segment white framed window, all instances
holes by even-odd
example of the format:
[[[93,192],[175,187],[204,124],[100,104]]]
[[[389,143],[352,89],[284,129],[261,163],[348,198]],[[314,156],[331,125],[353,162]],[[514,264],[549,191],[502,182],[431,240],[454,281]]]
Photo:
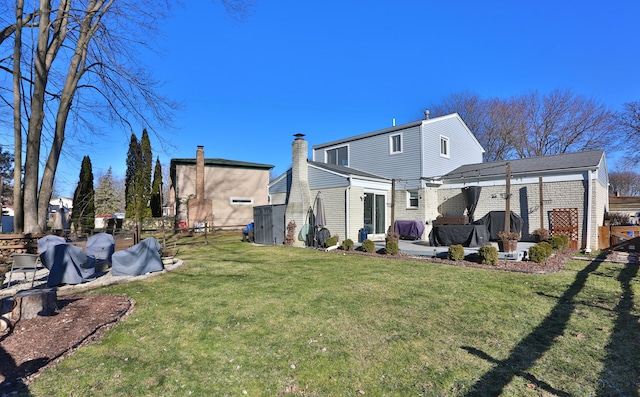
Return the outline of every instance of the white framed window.
[[[450,156],[450,151],[449,138],[441,135],[440,138],[440,155],[443,157],[449,158]]]
[[[230,200],[230,204],[233,205],[253,205],[253,198],[239,197],[231,197]]]
[[[406,191],[407,203],[407,208],[418,208],[419,206],[419,197],[418,190],[408,190]]]
[[[402,143],[402,134],[400,133],[398,134],[394,134],[389,136],[389,146],[390,154],[398,154],[403,152]]]
[[[328,164],[340,165],[344,166],[348,166],[348,146],[342,146],[331,149],[325,150],[325,162]]]

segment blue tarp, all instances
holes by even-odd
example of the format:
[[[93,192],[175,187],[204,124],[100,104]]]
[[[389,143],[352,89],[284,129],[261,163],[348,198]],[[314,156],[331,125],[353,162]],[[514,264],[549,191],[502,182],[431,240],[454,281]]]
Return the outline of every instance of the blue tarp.
[[[95,258],[86,254],[81,248],[67,244],[59,244],[48,249],[43,253],[41,253],[41,261],[44,256],[50,264],[50,271],[47,283],[47,287],[53,287],[65,284],[79,284],[93,279],[95,275]]]
[[[164,270],[159,252],[161,246],[155,238],[147,238],[126,250],[115,252],[112,256],[112,276],[134,276],[152,272]]]

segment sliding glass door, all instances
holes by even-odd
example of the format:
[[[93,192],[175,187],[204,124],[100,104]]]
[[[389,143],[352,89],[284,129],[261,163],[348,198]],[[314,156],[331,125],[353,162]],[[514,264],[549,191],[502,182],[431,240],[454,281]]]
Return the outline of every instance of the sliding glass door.
[[[367,232],[372,237],[383,237],[386,232],[385,228],[386,214],[386,197],[384,194],[366,193],[365,191],[364,204],[364,225]]]

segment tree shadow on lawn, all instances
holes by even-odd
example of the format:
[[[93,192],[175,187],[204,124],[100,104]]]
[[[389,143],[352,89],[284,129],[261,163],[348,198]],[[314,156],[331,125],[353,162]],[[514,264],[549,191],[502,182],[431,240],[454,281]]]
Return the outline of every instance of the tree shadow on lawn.
[[[640,384],[640,350],[636,341],[640,340],[640,326],[638,316],[632,314],[631,312],[634,307],[634,295],[632,287],[632,281],[638,274],[639,266],[635,264],[627,264],[620,272],[617,278],[621,286],[622,294],[614,310],[617,316],[609,343],[606,348],[607,356],[604,362],[604,367],[599,378],[599,386],[596,396],[609,396],[614,395],[639,396],[638,388]],[[628,380],[628,384],[619,384],[621,379],[615,375],[625,373],[624,379]]]
[[[574,281],[560,298],[549,314],[533,331],[514,347],[507,359],[498,361],[475,347],[461,346],[468,352],[495,364],[493,368],[484,374],[475,384],[467,396],[476,396],[499,395],[515,376],[521,376],[540,389],[558,396],[571,396],[566,392],[559,390],[529,374],[527,370],[551,348],[555,340],[562,335],[578,303],[573,300],[584,287],[588,277],[593,274],[603,261],[598,257],[577,274]],[[628,364],[633,363],[633,368],[625,368],[637,372],[637,361],[632,361],[638,354],[638,349],[631,341],[638,339],[625,337],[631,333],[638,334],[638,318],[630,314],[633,304],[633,294],[630,283],[638,271],[638,265],[627,265],[620,274],[618,279],[622,285],[623,294],[615,310],[618,314],[611,340],[607,348],[608,353],[601,379],[612,378],[620,366],[620,355],[625,359],[621,362]],[[608,385],[601,381],[598,396],[612,395],[613,390],[619,390],[613,395],[627,395],[638,396],[637,385],[614,385],[618,380],[611,379]],[[632,386],[636,387],[632,393]]]

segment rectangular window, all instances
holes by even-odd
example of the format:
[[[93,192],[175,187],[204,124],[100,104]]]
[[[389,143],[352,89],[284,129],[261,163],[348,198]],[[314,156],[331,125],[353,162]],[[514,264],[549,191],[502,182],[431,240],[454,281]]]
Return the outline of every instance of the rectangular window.
[[[407,193],[407,208],[418,208],[419,204],[419,199],[418,190],[408,190]]]
[[[402,153],[402,134],[397,134],[389,136],[390,142],[390,154],[393,154]]]
[[[233,197],[231,197],[230,200],[230,204],[233,205],[252,205],[253,203],[253,198]]]
[[[326,163],[330,164],[348,166],[348,146],[344,146],[333,149],[326,150]]]
[[[444,136],[440,136],[440,156],[449,158],[450,156],[449,140],[448,138]]]

